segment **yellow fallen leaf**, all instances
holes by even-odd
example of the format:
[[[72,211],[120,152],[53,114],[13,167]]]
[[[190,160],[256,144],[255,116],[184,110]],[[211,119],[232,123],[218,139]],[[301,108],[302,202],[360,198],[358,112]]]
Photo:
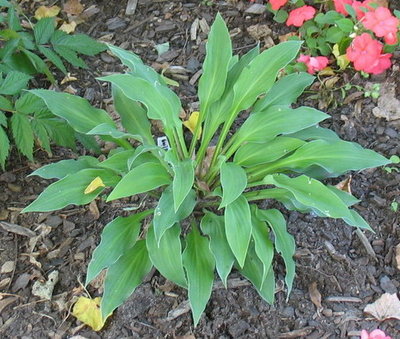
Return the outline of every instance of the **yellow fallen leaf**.
[[[72,315],[85,324],[91,327],[95,331],[101,330],[104,325],[106,319],[103,320],[101,314],[100,310],[100,306],[101,298],[99,297],[93,299],[81,296],[74,305],[73,308]]]
[[[54,17],[58,15],[60,11],[60,7],[56,6],[47,7],[45,6],[40,6],[35,12],[35,18],[38,20],[48,17]]]
[[[335,57],[337,61],[338,67],[339,65],[340,70],[342,70],[346,69],[350,62],[351,61],[347,58],[346,54],[340,55],[339,46],[340,45],[336,44],[333,47],[333,48],[332,52]]]
[[[72,33],[74,32],[77,25],[78,24],[74,21],[73,21],[69,23],[64,22],[59,28],[59,30],[61,30],[68,34]]]
[[[330,76],[335,75],[335,74],[334,70],[330,67],[328,66],[321,70],[318,74],[321,76]]]
[[[71,75],[69,72],[67,74],[61,82],[61,86],[62,85],[69,82],[76,81],[77,79],[76,77],[72,76]]]
[[[194,134],[198,122],[199,116],[199,112],[197,111],[193,111],[195,112],[192,112],[188,120],[184,121],[183,124],[186,127]],[[201,125],[198,136],[198,138],[199,140],[202,132]]]
[[[335,44],[332,49],[332,53],[335,57],[336,58],[340,56],[339,45],[337,44]]]
[[[96,178],[92,180],[92,181],[86,188],[84,192],[84,194],[89,194],[93,192],[98,188],[101,187],[105,187],[105,185],[100,177],[96,177]]]

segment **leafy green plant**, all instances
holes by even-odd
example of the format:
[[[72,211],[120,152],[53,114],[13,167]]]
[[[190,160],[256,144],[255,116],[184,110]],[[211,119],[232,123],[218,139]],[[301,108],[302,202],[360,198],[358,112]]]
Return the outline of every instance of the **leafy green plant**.
[[[263,299],[270,303],[274,302],[275,280],[273,260],[276,251],[282,256],[286,267],[285,281],[289,295],[295,275],[295,240],[288,231],[284,216],[279,210],[255,202],[277,200],[290,210],[313,213],[318,216],[339,219],[352,226],[372,230],[368,224],[351,206],[358,202],[356,198],[319,180],[338,176],[350,170],[357,170],[389,164],[389,159],[356,144],[342,140],[333,132],[318,125],[330,115],[309,107],[290,108],[296,99],[314,78],[306,73],[294,73],[275,80],[280,71],[295,58],[302,42],[292,41],[279,44],[259,54],[258,46],[241,57],[233,55],[229,32],[221,16],[217,15],[210,32],[206,48],[207,53],[198,90],[201,112],[193,113],[187,124],[193,132],[193,137],[185,136],[179,115],[182,109],[179,98],[166,84],[161,76],[142,62],[138,56],[113,46],[108,47],[129,69],[129,73],[112,75],[98,79],[111,84],[115,108],[121,118],[121,130],[104,111],[90,107],[85,99],[45,90],[31,90],[31,94],[41,98],[53,114],[64,119],[78,132],[106,137],[121,146],[104,161],[85,156],[75,160],[64,160],[41,168],[32,173],[43,178],[58,179],[22,212],[49,211],[60,209],[70,204],[84,205],[102,195],[108,202],[147,192],[158,199],[156,205],[128,216],[119,216],[105,227],[88,268],[86,285],[107,268],[101,310],[104,318],[126,300],[154,265],[165,278],[187,289],[195,325],[199,320],[211,295],[215,269],[225,286],[230,272],[234,268],[251,281]],[[151,132],[151,120],[160,120],[171,149],[157,146]],[[137,143],[137,147],[132,146],[131,139]]]
[[[0,40],[3,40],[4,46],[0,52],[0,72],[7,73],[13,70],[32,75],[40,73],[45,74],[51,82],[55,81],[54,77],[45,61],[46,60],[50,62],[64,73],[68,73],[63,61],[64,60],[76,67],[85,68],[87,67],[86,63],[77,54],[93,56],[106,49],[105,45],[94,40],[84,34],[79,34],[69,35],[61,30],[56,29],[56,22],[54,17],[39,19],[35,25],[31,24],[33,31],[23,28],[19,18],[17,9],[10,1],[2,0],[0,3],[0,8],[6,9],[6,15],[0,17],[4,22],[0,22],[4,27],[0,32]]]

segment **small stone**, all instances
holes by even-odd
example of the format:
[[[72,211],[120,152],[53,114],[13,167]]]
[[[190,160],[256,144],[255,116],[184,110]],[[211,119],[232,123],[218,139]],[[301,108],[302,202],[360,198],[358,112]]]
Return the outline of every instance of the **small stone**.
[[[16,181],[16,177],[13,173],[9,172],[6,172],[0,175],[0,181],[5,181],[3,182],[11,183]]]
[[[42,282],[38,280],[33,284],[32,289],[32,294],[40,298],[41,299],[51,300],[55,284],[58,282],[59,275],[59,271],[54,271],[49,274],[48,279],[45,283]]]
[[[380,287],[387,293],[394,294],[392,293],[397,293],[397,289],[396,287],[390,279],[389,277],[385,276],[383,276],[380,280]]]
[[[22,191],[22,187],[21,186],[10,183],[7,184],[9,185],[7,185],[10,190],[15,193],[18,193]]]
[[[117,60],[115,59],[107,53],[101,53],[100,57],[104,62],[109,63],[110,63],[110,64],[115,62]]]
[[[52,227],[56,227],[60,225],[63,221],[61,217],[55,215],[51,215],[46,218],[45,223],[46,225]]]
[[[63,229],[64,233],[68,234],[73,230],[75,229],[75,223],[72,222],[67,220],[63,220]]]
[[[281,313],[282,315],[288,318],[290,318],[294,317],[295,313],[294,308],[290,306],[288,306],[284,308]]]
[[[328,308],[327,309],[323,309],[322,314],[327,317],[332,317],[333,313],[333,310]]]
[[[392,138],[397,138],[398,136],[398,132],[392,128],[388,127],[386,128],[384,133],[388,136]]]
[[[245,12],[245,13],[254,14],[261,14],[265,12],[266,10],[266,6],[262,4],[252,4]]]
[[[11,273],[14,269],[15,265],[14,261],[7,261],[2,265],[0,273],[4,274],[5,273]]]

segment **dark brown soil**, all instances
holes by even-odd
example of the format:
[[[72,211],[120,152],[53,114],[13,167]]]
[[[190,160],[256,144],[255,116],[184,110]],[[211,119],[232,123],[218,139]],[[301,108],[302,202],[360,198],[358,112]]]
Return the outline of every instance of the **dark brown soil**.
[[[0,268],[7,260],[15,263],[15,270],[0,275],[1,294],[0,305],[0,338],[7,338],[133,338],[341,338],[358,338],[359,330],[381,328],[394,338],[400,338],[400,320],[387,320],[381,323],[363,312],[366,305],[374,301],[384,293],[398,293],[400,286],[400,272],[395,256],[395,248],[400,242],[399,214],[391,209],[391,202],[398,200],[400,174],[394,171],[390,174],[382,168],[354,173],[352,183],[353,194],[363,201],[356,207],[377,233],[364,232],[374,252],[369,254],[354,229],[339,221],[317,218],[295,212],[286,213],[289,229],[296,239],[297,275],[293,291],[288,300],[283,290],[284,266],[278,257],[276,262],[277,282],[276,304],[269,306],[245,280],[234,273],[230,277],[232,287],[224,289],[217,285],[198,327],[193,329],[190,312],[186,308],[187,291],[170,284],[156,272],[152,273],[127,301],[111,316],[103,330],[97,333],[81,325],[69,312],[73,299],[84,293],[80,282],[84,281],[86,267],[104,226],[115,217],[124,213],[122,208],[129,204],[137,207],[143,197],[107,204],[99,199],[94,207],[74,207],[53,213],[19,214],[20,210],[36,197],[49,183],[43,179],[26,176],[35,168],[47,163],[77,156],[65,149],[55,149],[55,156],[50,159],[38,151],[36,164],[29,164],[15,153],[8,165],[6,172],[0,174],[0,221],[23,226],[33,232],[22,236],[0,226]],[[272,29],[272,38],[277,44],[279,34],[286,33],[286,28],[273,24],[269,14],[254,15],[243,12],[250,6],[246,1],[155,1],[139,0],[135,15],[125,16],[126,1],[81,1],[87,6],[96,5],[100,12],[78,27],[84,32],[135,52],[147,63],[159,68],[170,66],[180,66],[186,70],[177,80],[180,84],[178,91],[185,106],[196,101],[196,88],[189,81],[200,69],[204,55],[206,34],[200,30],[196,41],[190,39],[190,27],[195,19],[205,19],[209,26],[218,10],[227,21],[231,32],[236,53],[244,53],[258,42],[248,34],[246,27],[257,24],[269,24]],[[335,94],[339,107],[326,110],[333,116],[328,126],[336,131],[343,139],[356,142],[389,156],[400,153],[399,122],[375,118],[371,111],[378,103],[362,97],[342,106],[340,96]],[[71,70],[79,80],[71,84],[77,93],[104,107],[110,94],[106,86],[96,81],[94,77],[123,70],[118,61],[105,52],[99,57],[89,59],[90,71]],[[53,270],[59,271],[60,276],[55,288],[52,301],[44,301],[32,295],[32,283],[37,280],[45,280]],[[349,71],[346,78],[364,87],[369,83],[394,84],[399,94],[399,58],[395,59],[393,70],[381,76],[370,79],[353,78]],[[322,309],[317,310],[310,297],[309,288],[314,282],[322,296]],[[170,50],[159,58],[154,47],[165,42],[170,42]],[[317,107],[325,98],[311,100],[304,96],[305,104]],[[92,285],[89,289],[93,297],[101,294],[101,288]],[[173,316],[177,308],[183,310],[181,316]],[[145,199],[144,204],[151,205],[153,201]]]

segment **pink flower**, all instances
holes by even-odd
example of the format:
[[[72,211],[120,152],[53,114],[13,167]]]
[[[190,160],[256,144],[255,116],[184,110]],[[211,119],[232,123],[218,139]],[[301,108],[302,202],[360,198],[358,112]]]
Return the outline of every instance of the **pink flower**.
[[[386,335],[382,330],[376,329],[375,330],[368,334],[369,333],[365,330],[362,330],[361,333],[361,338],[359,339],[393,339],[389,336],[386,336]]]
[[[313,57],[306,55],[301,54],[299,58],[298,57],[297,62],[301,62],[306,64],[308,73],[312,74],[323,69],[327,66],[329,62],[328,58],[323,56]]]
[[[378,74],[391,67],[391,63],[390,59],[392,55],[390,54],[381,54],[383,48],[383,44],[378,41],[374,39],[367,33],[363,33],[355,38],[352,43],[347,49],[346,54],[349,60],[353,62],[355,69],[359,71],[363,71],[367,73]]]
[[[366,0],[362,2],[360,1],[353,1],[352,6],[356,13],[357,19],[360,20],[364,17],[366,13],[365,10],[366,9],[373,12],[374,8],[368,5],[375,0]]]
[[[292,25],[297,27],[301,27],[305,21],[309,20],[313,18],[316,12],[316,10],[311,6],[302,6],[302,7],[295,9],[291,11],[287,20],[286,25],[288,26]]]
[[[393,45],[397,43],[398,42],[397,35],[396,33],[388,33],[388,34],[384,36],[385,43],[391,45]]]
[[[273,10],[278,10],[288,2],[288,0],[270,0],[270,3]]]
[[[332,0],[334,1],[335,9],[338,12],[346,16],[348,13],[345,7],[346,3],[348,5],[352,5],[352,1],[354,0]]]
[[[368,29],[374,32],[377,37],[384,37],[389,36],[388,40],[393,41],[395,36],[397,32],[397,28],[399,24],[399,19],[393,16],[388,8],[383,7],[379,7],[375,10],[366,13],[362,21],[363,25]]]

